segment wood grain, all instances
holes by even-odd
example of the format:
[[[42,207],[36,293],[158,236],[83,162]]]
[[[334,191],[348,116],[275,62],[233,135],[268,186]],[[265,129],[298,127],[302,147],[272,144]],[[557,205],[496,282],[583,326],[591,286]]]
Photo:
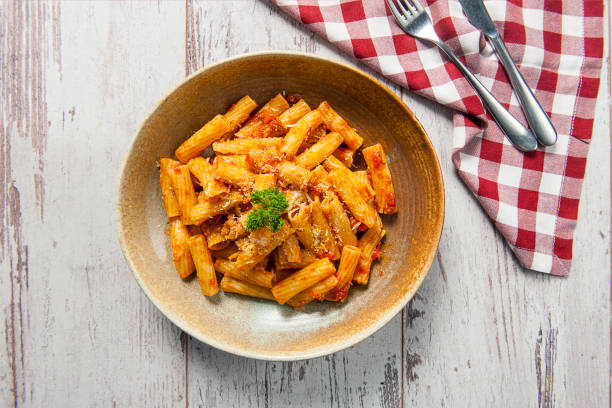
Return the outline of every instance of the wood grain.
[[[141,119],[174,84],[200,67],[239,53],[271,49],[301,50],[355,63],[262,0],[191,0],[177,1],[0,2],[0,79],[2,120],[0,130],[0,285],[2,328],[0,355],[0,406],[252,406],[333,407],[484,406],[533,407],[610,405],[610,117],[609,66],[604,67],[574,246],[575,259],[569,278],[555,278],[522,270],[477,203],[457,177],[451,162],[451,112],[391,85],[418,116],[434,143],[444,173],[447,198],[445,226],[438,256],[419,294],[398,316],[372,337],[348,350],[324,358],[292,363],[259,362],[230,355],[189,338],[160,315],[132,279],[116,242],[113,216],[116,179],[126,148]]]

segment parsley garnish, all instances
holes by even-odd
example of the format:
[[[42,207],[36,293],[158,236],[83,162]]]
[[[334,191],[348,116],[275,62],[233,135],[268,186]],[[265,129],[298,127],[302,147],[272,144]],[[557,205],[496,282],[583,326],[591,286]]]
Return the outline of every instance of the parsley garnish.
[[[288,203],[284,195],[274,186],[265,190],[255,191],[251,192],[251,202],[254,206],[253,210],[249,212],[246,224],[246,229],[253,231],[266,226],[273,232],[277,232],[284,223],[281,214],[288,209]]]

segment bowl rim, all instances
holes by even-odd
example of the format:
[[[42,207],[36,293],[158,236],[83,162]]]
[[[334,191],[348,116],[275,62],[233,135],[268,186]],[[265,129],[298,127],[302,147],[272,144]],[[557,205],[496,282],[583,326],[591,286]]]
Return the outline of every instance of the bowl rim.
[[[332,354],[341,351],[357,344],[368,338],[383,327],[405,307],[420,287],[428,274],[439,247],[445,216],[445,188],[439,160],[427,133],[410,108],[392,91],[383,83],[369,74],[358,68],[348,64],[331,58],[304,52],[283,50],[269,50],[257,52],[239,54],[205,66],[186,77],[163,96],[146,115],[133,136],[124,156],[120,170],[117,185],[115,207],[115,224],[122,253],[134,278],[147,297],[163,315],[184,332],[204,343],[218,349],[238,356],[268,361],[299,361],[312,359]],[[384,312],[381,318],[366,327],[322,350],[314,352],[293,353],[289,355],[271,353],[254,352],[244,348],[221,342],[209,337],[204,333],[197,333],[192,330],[188,322],[173,314],[157,301],[147,288],[128,252],[122,217],[121,204],[123,200],[122,188],[124,177],[129,159],[132,155],[138,137],[153,115],[169,98],[174,93],[194,78],[221,65],[239,60],[276,55],[281,56],[292,56],[309,58],[323,61],[351,71],[367,80],[372,81],[396,101],[418,126],[425,136],[426,145],[431,151],[435,160],[434,173],[439,181],[441,216],[436,226],[435,250],[430,253],[423,264],[425,273],[421,273],[413,286],[412,290],[406,292],[398,302]]]

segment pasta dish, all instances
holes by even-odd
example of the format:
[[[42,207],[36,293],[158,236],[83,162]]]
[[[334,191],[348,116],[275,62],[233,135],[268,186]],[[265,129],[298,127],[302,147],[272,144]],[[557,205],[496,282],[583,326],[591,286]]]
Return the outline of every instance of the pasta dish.
[[[363,137],[325,101],[313,110],[300,96],[277,94],[256,112],[257,103],[246,95],[222,114],[218,114],[179,146],[175,152],[176,159],[159,158],[162,199],[169,221],[174,264],[181,278],[187,278],[195,272],[204,295],[211,296],[223,291],[267,299],[299,309],[314,300],[345,301],[352,284],[367,285],[372,262],[381,255],[380,246],[385,233],[380,214],[395,214],[397,210],[394,188],[386,156],[380,143],[363,148]],[[353,160],[362,154],[367,169],[355,170]]]

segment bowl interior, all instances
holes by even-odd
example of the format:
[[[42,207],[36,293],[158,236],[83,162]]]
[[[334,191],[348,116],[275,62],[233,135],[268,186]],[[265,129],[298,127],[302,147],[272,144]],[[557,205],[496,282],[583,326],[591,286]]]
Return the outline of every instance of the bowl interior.
[[[324,355],[347,347],[365,338],[391,319],[410,299],[428,272],[441,234],[444,201],[441,175],[436,156],[422,128],[407,107],[380,83],[353,68],[328,60],[302,54],[266,53],[238,57],[204,69],[191,76],[164,98],[142,125],[127,155],[120,181],[118,203],[118,230],[123,251],[138,282],[157,307],[176,324],[191,335],[215,347],[241,355],[272,360],[296,360]],[[387,234],[382,259],[374,264],[368,287],[353,287],[345,304],[315,302],[298,311],[266,301],[220,292],[217,296],[209,298],[202,295],[196,279],[180,280],[173,264],[166,218],[161,199],[156,162],[159,157],[172,157],[177,146],[216,114],[221,113],[246,93],[261,105],[283,89],[288,93],[299,93],[313,108],[326,99],[365,139],[364,146],[380,142],[387,153],[396,191],[399,214],[382,217]]]

